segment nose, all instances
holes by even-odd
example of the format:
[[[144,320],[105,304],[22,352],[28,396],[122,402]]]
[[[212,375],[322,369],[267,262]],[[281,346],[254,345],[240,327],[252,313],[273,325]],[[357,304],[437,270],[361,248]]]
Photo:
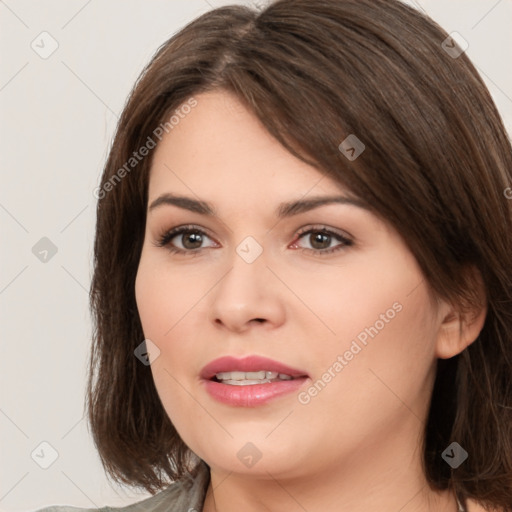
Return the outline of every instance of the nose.
[[[283,299],[285,295],[283,286],[267,266],[265,251],[255,260],[251,262],[246,261],[234,250],[230,269],[224,275],[209,295],[210,305],[210,320],[217,326],[238,333],[244,332],[259,324],[275,327],[281,326],[285,319],[285,305]]]

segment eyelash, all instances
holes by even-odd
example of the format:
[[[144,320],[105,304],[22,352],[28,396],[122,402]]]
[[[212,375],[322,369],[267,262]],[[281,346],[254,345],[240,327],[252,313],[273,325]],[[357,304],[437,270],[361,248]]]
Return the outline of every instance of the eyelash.
[[[158,247],[166,247],[172,254],[185,254],[188,256],[197,256],[206,248],[202,248],[187,250],[175,247],[170,245],[170,241],[177,236],[187,233],[194,232],[201,235],[205,235],[210,238],[206,232],[198,227],[193,225],[185,225],[166,231],[158,237],[157,241],[154,245]],[[299,248],[300,250],[310,252],[322,256],[336,252],[353,245],[353,241],[346,237],[323,226],[321,227],[314,227],[297,232],[296,242],[305,236],[312,233],[321,233],[333,237],[343,243],[330,249],[320,250],[322,249]]]

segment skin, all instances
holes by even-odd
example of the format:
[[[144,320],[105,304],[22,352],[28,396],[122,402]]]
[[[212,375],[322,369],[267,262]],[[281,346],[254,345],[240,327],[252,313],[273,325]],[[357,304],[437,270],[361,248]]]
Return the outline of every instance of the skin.
[[[485,319],[485,309],[476,312],[471,322],[463,320],[449,303],[434,300],[417,263],[397,231],[368,210],[353,205],[329,204],[279,221],[273,213],[280,202],[325,195],[350,195],[343,187],[287,152],[234,96],[220,90],[196,96],[198,104],[156,147],[150,175],[148,205],[166,192],[211,202],[218,214],[210,217],[167,204],[148,211],[145,238],[136,283],[136,297],[144,334],[158,346],[160,354],[151,365],[154,382],[166,412],[186,444],[211,467],[211,482],[203,510],[209,512],[284,510],[292,512],[456,511],[454,494],[431,491],[422,472],[420,443],[435,375],[436,358],[454,357],[476,339]],[[207,394],[198,375],[211,360],[224,356],[262,355],[306,371],[311,378],[300,391],[320,379],[366,327],[372,326],[397,302],[402,308],[307,404],[301,403],[296,392],[252,409],[221,404]],[[176,236],[171,242],[189,254],[175,254],[157,244],[160,235],[169,229],[190,223],[205,231],[200,252],[192,255],[190,236]],[[296,236],[301,228],[325,228],[348,236],[354,243],[345,247],[335,236],[315,246],[315,236]],[[252,236],[264,250],[254,262],[248,264],[235,250],[247,236]],[[250,441],[261,452],[261,459],[249,468],[236,455]],[[339,251],[323,256],[325,248],[341,247]],[[470,512],[482,510],[470,501]]]

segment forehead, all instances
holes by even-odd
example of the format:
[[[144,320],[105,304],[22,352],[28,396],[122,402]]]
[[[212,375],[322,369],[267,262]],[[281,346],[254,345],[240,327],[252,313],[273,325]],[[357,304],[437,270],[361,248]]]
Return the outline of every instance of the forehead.
[[[284,198],[299,196],[309,193],[323,193],[346,192],[341,185],[293,155],[268,133],[263,125],[232,93],[217,91],[193,96],[198,104],[165,134],[156,149],[150,173],[149,198],[165,191],[169,191],[206,196],[211,198],[236,195],[243,200],[260,195],[260,199],[274,195]]]

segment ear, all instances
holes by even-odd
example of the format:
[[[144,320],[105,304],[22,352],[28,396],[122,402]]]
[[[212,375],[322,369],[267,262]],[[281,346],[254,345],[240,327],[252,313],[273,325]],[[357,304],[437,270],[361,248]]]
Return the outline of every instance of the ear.
[[[441,321],[438,332],[436,344],[436,357],[443,359],[447,359],[455,356],[460,353],[476,340],[484,326],[487,310],[487,302],[484,283],[480,273],[476,268],[471,267],[466,275],[468,278],[466,281],[475,292],[476,303],[468,310],[463,313],[460,312],[460,308],[441,300],[439,311]]]

